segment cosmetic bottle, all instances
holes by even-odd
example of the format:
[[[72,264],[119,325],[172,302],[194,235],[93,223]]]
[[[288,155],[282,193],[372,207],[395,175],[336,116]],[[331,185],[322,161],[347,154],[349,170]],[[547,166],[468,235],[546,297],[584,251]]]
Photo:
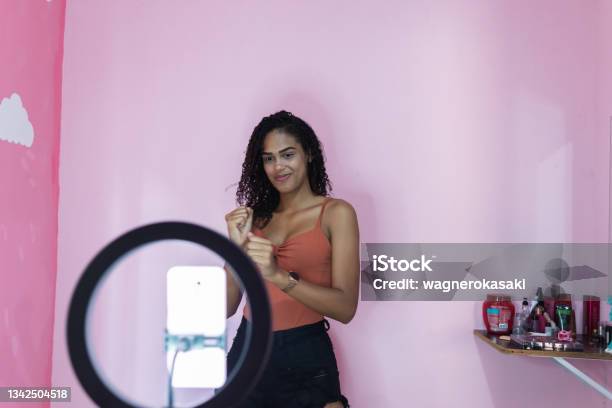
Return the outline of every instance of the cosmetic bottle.
[[[586,336],[599,336],[598,330],[598,326],[600,317],[600,298],[596,296],[584,295],[583,298],[583,334]]]
[[[488,294],[486,300],[483,304],[482,310],[484,323],[489,334],[499,334],[499,335],[512,333],[514,321],[513,320],[515,309],[514,305],[511,301],[510,296],[493,294]]]

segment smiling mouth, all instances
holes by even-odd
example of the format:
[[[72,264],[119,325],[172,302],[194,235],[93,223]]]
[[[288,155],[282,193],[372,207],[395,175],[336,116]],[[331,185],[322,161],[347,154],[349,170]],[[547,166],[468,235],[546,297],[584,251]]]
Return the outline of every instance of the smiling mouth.
[[[281,182],[282,182],[288,179],[291,174],[288,174],[284,175],[275,177],[275,180]]]

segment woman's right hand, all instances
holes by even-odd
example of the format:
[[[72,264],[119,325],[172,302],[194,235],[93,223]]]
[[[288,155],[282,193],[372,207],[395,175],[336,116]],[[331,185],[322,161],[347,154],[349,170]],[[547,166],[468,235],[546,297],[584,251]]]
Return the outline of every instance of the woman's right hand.
[[[253,209],[248,207],[239,207],[225,215],[228,231],[228,235],[231,241],[241,247],[243,246],[247,239],[247,234],[251,231],[253,218]]]

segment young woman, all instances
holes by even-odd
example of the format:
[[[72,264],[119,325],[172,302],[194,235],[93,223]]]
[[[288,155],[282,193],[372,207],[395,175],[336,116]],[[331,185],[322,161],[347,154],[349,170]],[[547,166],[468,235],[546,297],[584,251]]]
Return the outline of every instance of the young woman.
[[[329,182],[320,143],[311,127],[304,121],[288,112],[282,111],[266,117],[255,127],[248,144],[236,199],[241,206],[226,215],[229,238],[241,247],[257,266],[266,284],[272,309],[273,345],[269,362],[261,378],[243,407],[277,407],[340,408],[349,406],[346,398],[341,394],[336,359],[328,333],[328,317],[346,324],[353,318],[357,308],[359,276],[359,238],[357,218],[353,207],[344,200],[328,197]],[[228,373],[236,365],[244,343],[250,312],[248,304],[244,308],[243,318],[228,357]],[[232,274],[228,272],[228,317],[234,314],[241,300],[242,293]]]

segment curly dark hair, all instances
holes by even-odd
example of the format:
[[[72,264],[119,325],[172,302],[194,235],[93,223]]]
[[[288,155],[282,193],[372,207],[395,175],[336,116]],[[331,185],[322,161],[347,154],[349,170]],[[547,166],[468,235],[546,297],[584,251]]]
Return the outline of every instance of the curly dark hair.
[[[236,198],[238,204],[254,208],[254,225],[261,229],[272,219],[272,213],[279,203],[280,197],[279,193],[270,182],[265,173],[263,166],[262,153],[264,138],[270,132],[276,130],[289,134],[295,137],[311,160],[308,164],[307,171],[310,188],[316,195],[327,196],[332,189],[324,164],[325,160],[320,142],[312,128],[303,120],[289,112],[283,110],[263,118],[254,129],[249,141],[242,167],[242,175],[237,189]]]

